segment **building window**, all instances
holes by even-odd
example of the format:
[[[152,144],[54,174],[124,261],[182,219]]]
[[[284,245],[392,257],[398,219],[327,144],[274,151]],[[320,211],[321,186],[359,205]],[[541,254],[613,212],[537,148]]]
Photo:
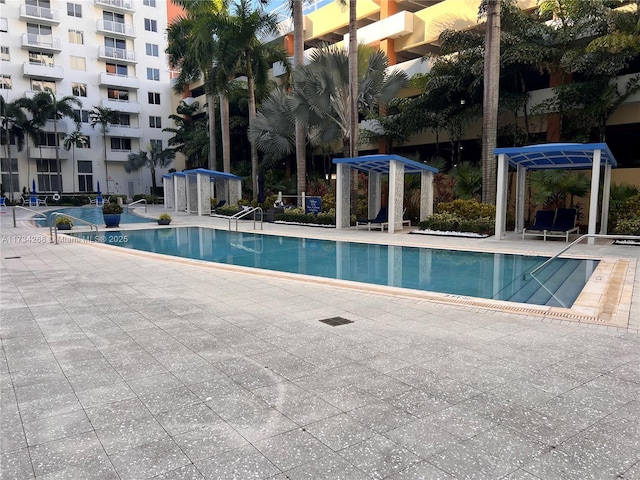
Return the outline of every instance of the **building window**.
[[[107,63],[106,66],[106,72],[110,74],[126,77],[128,76],[128,69],[126,65]]]
[[[156,81],[160,81],[160,74],[159,69],[153,68],[147,68],[147,79],[150,80]]]
[[[0,75],[0,89],[8,90],[12,89],[12,83],[11,76],[5,75]]]
[[[81,149],[86,149],[91,148],[90,136],[86,135],[84,135],[77,141],[76,146],[76,148]]]
[[[62,191],[62,186],[58,184],[58,179],[56,167],[56,159],[36,159],[36,167],[38,183],[38,190],[41,192]]]
[[[18,165],[17,158],[12,158],[10,164],[8,158],[1,158],[1,182],[5,191],[9,191],[9,179],[12,178],[12,185],[14,193],[20,191],[18,171]],[[11,175],[9,171],[11,165]]]
[[[0,32],[4,32],[4,33],[8,32],[8,23],[7,18],[3,18],[5,17],[1,18],[0,19]]]
[[[87,84],[82,83],[72,82],[72,95],[75,96],[86,97],[87,95]]]
[[[80,110],[74,109],[74,112],[78,118],[79,118],[81,123],[90,123],[90,111],[86,110]]]
[[[83,31],[69,29],[69,42],[75,44],[84,44],[84,36]]]
[[[44,53],[40,52],[32,51],[28,51],[29,59],[29,63],[31,64],[45,66],[54,66],[54,58],[53,54]]]
[[[161,117],[159,116],[149,116],[149,124],[150,128],[162,128],[161,123]]]
[[[92,163],[91,161],[78,160],[77,164],[78,178],[78,183],[79,191],[84,192],[94,192],[93,186]]]
[[[157,32],[157,20],[147,19],[145,17],[144,21],[145,29],[146,31]]]
[[[150,146],[155,147],[155,146],[159,147],[160,150],[162,150],[162,140],[152,139],[149,141]]]
[[[159,105],[161,104],[160,99],[160,93],[150,92],[148,92],[148,103],[151,104]]]
[[[111,151],[131,151],[131,139],[125,138],[111,137]]]
[[[45,37],[52,37],[52,30],[51,26],[37,24],[27,23],[27,33],[33,35],[37,35]],[[47,45],[52,45],[52,39],[51,38],[47,39],[35,39],[44,42],[47,40]]]
[[[113,89],[109,88],[108,91],[108,98],[111,100],[124,102],[128,102],[129,100],[129,91],[127,90]]]
[[[81,18],[82,16],[82,6],[79,4],[72,3],[68,2],[67,5],[67,12],[68,16],[71,16]]]
[[[0,49],[0,61],[5,61],[9,62],[10,60],[10,54],[9,47],[5,46],[1,46]]]
[[[120,114],[118,118],[118,119],[111,123],[113,125],[123,126],[127,126],[127,127],[131,125],[130,120],[130,115],[128,114]]]
[[[31,79],[31,90],[37,92],[47,92],[56,93],[56,86],[55,82],[35,79]]]
[[[38,146],[45,147],[49,147],[53,148],[56,146],[55,137],[55,133],[40,132],[38,143]]]
[[[146,55],[158,57],[159,55],[159,45],[155,44],[146,43]]]
[[[86,59],[83,57],[73,56],[69,56],[70,62],[70,67],[72,70],[85,71],[86,71]]]
[[[156,0],[143,0],[143,5],[155,8],[156,6]]]

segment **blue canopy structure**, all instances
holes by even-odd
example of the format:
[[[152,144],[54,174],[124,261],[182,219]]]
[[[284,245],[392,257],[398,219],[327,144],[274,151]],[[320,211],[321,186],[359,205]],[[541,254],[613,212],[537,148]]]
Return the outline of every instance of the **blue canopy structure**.
[[[527,170],[556,169],[592,169],[588,226],[588,234],[594,234],[596,229],[600,179],[600,170],[604,166],[604,180],[601,210],[601,228],[600,233],[607,233],[607,227],[611,177],[611,168],[617,167],[617,163],[607,144],[603,143],[584,144],[570,143],[554,143],[508,148],[497,148],[494,152],[498,157],[498,170],[495,235],[499,239],[504,238],[506,223],[506,210],[508,177],[508,166],[515,167],[517,172],[516,193],[516,232],[521,232],[524,227],[524,194]]]
[[[346,228],[350,227],[350,174],[352,169],[367,172],[369,177],[368,204],[368,218],[375,218],[381,208],[381,175],[389,175],[388,231],[393,234],[396,229],[401,230],[403,225],[404,173],[416,173],[421,174],[421,187],[420,220],[424,220],[433,213],[433,176],[439,169],[396,155],[390,154],[376,154],[349,158],[336,158],[332,160],[337,170],[336,195],[336,229]]]

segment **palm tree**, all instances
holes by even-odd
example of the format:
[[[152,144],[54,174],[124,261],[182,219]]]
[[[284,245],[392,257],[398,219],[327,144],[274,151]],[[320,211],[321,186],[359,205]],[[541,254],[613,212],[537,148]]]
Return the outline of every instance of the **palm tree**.
[[[171,0],[183,9],[186,14],[175,19],[169,26],[167,31],[168,39],[168,45],[166,52],[169,57],[169,63],[172,68],[180,68],[180,73],[176,80],[175,91],[181,94],[189,84],[201,78],[204,82],[208,113],[209,125],[209,138],[208,169],[215,169],[217,160],[216,143],[216,105],[215,94],[219,90],[216,84],[217,79],[215,53],[217,49],[215,32],[220,22],[220,15],[227,10],[228,0]]]
[[[65,96],[58,99],[53,91],[46,91],[37,93],[34,97],[40,97],[40,99],[34,99],[35,103],[43,105],[43,109],[42,113],[44,117],[53,119],[57,180],[57,190],[62,191],[61,166],[59,152],[60,140],[58,134],[58,121],[64,117],[68,117],[74,120],[78,129],[80,124],[80,118],[74,109],[82,107],[82,102],[72,96]]]
[[[8,102],[0,94],[0,136],[1,144],[6,146],[6,157],[8,162],[9,180],[9,197],[12,202],[14,199],[13,170],[12,166],[11,147],[12,136],[15,140],[18,151],[22,151],[25,144],[25,133],[22,126],[27,122],[26,115],[17,102]]]
[[[169,119],[173,121],[174,127],[167,127],[163,129],[163,132],[173,133],[173,137],[168,140],[168,144],[175,152],[179,152],[185,156],[186,160],[186,164],[188,168],[204,167],[199,161],[207,158],[207,148],[209,139],[207,123],[205,119],[201,118],[194,119],[193,115],[199,108],[199,102],[188,104],[183,101],[181,101],[176,110],[176,114],[169,115]]]
[[[86,139],[80,130],[81,129],[76,129],[65,137],[63,141],[63,147],[68,151],[73,148],[72,155],[72,176],[72,185],[74,194],[77,190],[76,189],[75,158],[75,149],[77,145],[86,145]]]
[[[130,153],[124,166],[125,172],[130,173],[136,171],[145,166],[150,169],[152,184],[152,193],[157,191],[156,174],[156,168],[163,168],[169,165],[175,159],[175,151],[171,149],[162,149],[161,144],[153,143],[147,146],[148,152],[142,151],[135,153]]]
[[[119,112],[108,107],[94,106],[90,113],[90,124],[93,129],[99,124],[102,133],[103,139],[105,173],[106,191],[107,196],[109,193],[109,185],[108,181],[109,177],[108,172],[107,151],[106,134],[110,123],[116,123],[119,119]]]

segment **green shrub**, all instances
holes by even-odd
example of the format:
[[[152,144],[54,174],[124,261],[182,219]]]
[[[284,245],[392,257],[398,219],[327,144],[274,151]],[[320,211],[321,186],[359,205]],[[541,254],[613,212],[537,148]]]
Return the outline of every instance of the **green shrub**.
[[[495,229],[495,206],[490,204],[482,204],[473,199],[469,200],[458,199],[451,202],[443,203],[439,204],[436,210],[437,212],[426,220],[420,223],[420,228],[424,229],[444,231],[469,232],[483,234],[489,234]]]
[[[640,235],[640,193],[626,199],[619,210],[616,224],[614,228],[612,229],[615,234],[630,235]]]
[[[229,216],[233,216],[234,215],[240,211],[240,207],[237,205],[225,205],[217,209],[215,213],[219,215]]]
[[[275,220],[285,222],[306,224],[329,225],[335,225],[335,212],[331,213],[328,212],[315,214],[305,214],[302,208],[296,208],[292,209],[285,209],[285,213],[279,213],[275,215]]]
[[[451,202],[441,203],[437,206],[436,211],[438,213],[452,213],[464,219],[475,219],[479,217],[488,217],[495,218],[496,210],[494,205],[480,203],[474,199],[467,200],[457,199]]]
[[[64,216],[60,216],[56,218],[55,223],[57,225],[66,225],[73,226],[73,222],[72,221],[69,217]]]
[[[107,203],[103,206],[102,211],[103,209],[103,214],[121,214],[123,211],[123,207],[117,203]]]

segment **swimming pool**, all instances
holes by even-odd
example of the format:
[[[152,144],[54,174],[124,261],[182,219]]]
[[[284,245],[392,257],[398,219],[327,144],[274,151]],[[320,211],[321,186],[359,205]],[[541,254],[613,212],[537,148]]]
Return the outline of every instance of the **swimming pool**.
[[[47,216],[47,220],[36,220],[36,223],[40,226],[47,226],[51,216],[55,213],[61,213],[81,219],[96,225],[104,225],[104,222],[102,214],[102,208],[93,206],[88,206],[86,207],[73,207],[58,209],[46,212],[44,212]],[[120,223],[126,224],[135,223],[143,223],[154,222],[154,219],[145,218],[130,212],[125,208],[121,216]]]
[[[232,265],[396,287],[489,299],[513,301],[538,305],[571,306],[578,296],[597,265],[598,260],[557,259],[536,275],[546,288],[526,274],[544,261],[548,257],[473,252],[335,241],[227,231],[201,227],[172,228],[137,230],[112,230],[101,232],[98,241],[125,248]],[[86,239],[92,239],[91,233],[75,233],[71,235]]]

